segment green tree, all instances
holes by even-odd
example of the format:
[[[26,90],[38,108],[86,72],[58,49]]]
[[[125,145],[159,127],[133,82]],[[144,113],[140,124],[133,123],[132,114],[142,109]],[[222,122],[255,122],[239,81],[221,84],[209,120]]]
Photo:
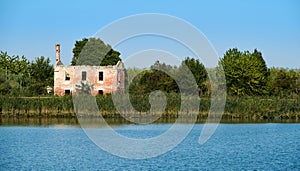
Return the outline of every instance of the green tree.
[[[241,52],[235,48],[233,49],[229,49],[225,54],[223,58],[219,61],[219,65],[222,65],[225,73],[227,89],[229,94],[240,95],[263,95],[267,93],[267,86],[269,75],[269,71],[263,58],[261,53],[255,49],[253,53],[251,53],[248,51]]]
[[[14,73],[14,68],[15,63],[18,58],[18,56],[14,57],[16,56],[10,56],[6,53],[8,52],[2,52],[1,50],[0,57],[0,63],[1,69],[3,69],[5,73],[5,79],[6,81],[10,79],[9,76],[10,78],[11,73]]]
[[[207,92],[207,88],[205,83],[206,83],[208,76],[207,72],[203,64],[197,59],[187,57],[187,58],[181,63],[186,65],[192,73],[197,84],[199,92],[201,95]],[[180,68],[179,69],[180,71]]]
[[[5,70],[1,69],[0,70],[0,94],[2,95],[6,95],[10,93],[11,87],[8,80],[7,79],[5,74]]]
[[[288,96],[293,94],[297,94],[299,93],[300,85],[299,79],[300,79],[296,71],[292,70],[283,69],[271,68],[270,73],[270,78],[269,87],[270,95]]]
[[[100,65],[103,66],[112,65],[116,65],[118,61],[121,61],[120,54],[119,52],[112,49],[110,49],[110,51],[106,54],[104,59],[101,61]]]
[[[76,40],[75,45],[73,49],[73,57],[71,63],[71,65],[76,65],[76,63],[79,57],[79,55],[81,51],[84,47],[85,45],[88,41],[88,39],[86,38],[81,39],[83,40],[77,41]]]
[[[30,92],[31,90],[34,95],[41,95],[46,94],[46,88],[47,86],[51,86],[53,85],[54,71],[53,67],[50,63],[50,59],[42,56],[38,58],[31,62],[30,67],[30,74],[32,81],[30,87]]]
[[[142,72],[139,74],[134,78],[133,79],[129,88],[129,92],[135,94],[148,94],[152,92],[152,91],[159,90],[169,93],[175,92],[179,92],[178,86],[177,85],[171,74],[175,72],[172,66],[161,63],[157,60],[150,68],[152,69],[150,70],[146,70]]]
[[[17,95],[21,95],[28,82],[29,73],[28,68],[29,63],[27,59],[23,55],[21,58],[18,56],[10,56],[6,53],[8,52],[2,52],[1,50],[0,54],[0,58],[1,82],[1,86],[0,90],[2,94]]]
[[[94,85],[89,83],[84,83],[86,82],[81,81],[80,85],[75,85],[76,87],[76,93],[81,94],[90,95],[92,90],[94,89]]]
[[[140,80],[140,79],[142,76],[141,72],[143,72],[143,70],[138,68],[129,68],[125,70],[125,80],[126,92],[134,93],[133,92],[135,91],[144,90],[144,88],[140,89],[137,89],[139,82],[136,80]],[[142,94],[142,92],[138,92],[136,93]]]
[[[96,38],[92,38],[88,39],[85,38],[80,41],[76,41],[75,46],[73,50],[73,55],[74,53],[72,60],[71,65],[99,65],[103,66],[110,65],[116,65],[118,61],[121,61],[120,54],[120,53],[112,49],[111,45],[106,44],[100,39]]]

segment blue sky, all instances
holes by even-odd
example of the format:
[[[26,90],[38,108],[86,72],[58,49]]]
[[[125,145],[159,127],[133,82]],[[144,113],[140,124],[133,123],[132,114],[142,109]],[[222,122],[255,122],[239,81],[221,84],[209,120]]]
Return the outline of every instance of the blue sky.
[[[202,31],[215,48],[220,57],[223,55],[227,49],[236,47],[242,50],[252,50],[256,48],[261,51],[269,67],[277,67],[300,68],[300,1],[296,0],[235,0],[217,1],[213,0],[207,1],[178,1],[168,0],[162,1],[154,0],[148,1],[134,0],[130,1],[126,0],[86,1],[68,0],[64,1],[54,0],[50,1],[18,0],[2,0],[0,3],[1,8],[0,15],[1,26],[0,29],[0,50],[6,51],[11,55],[24,55],[31,60],[37,57],[42,56],[50,57],[53,62],[55,53],[54,47],[55,43],[60,43],[63,63],[69,64],[72,57],[72,49],[76,40],[92,36],[100,29],[114,21],[127,16],[144,13],[160,13],[175,16],[185,20],[193,25]]]

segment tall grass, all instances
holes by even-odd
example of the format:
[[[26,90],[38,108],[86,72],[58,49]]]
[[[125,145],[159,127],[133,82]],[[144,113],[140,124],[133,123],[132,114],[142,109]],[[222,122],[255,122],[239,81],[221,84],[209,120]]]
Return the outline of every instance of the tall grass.
[[[70,96],[58,97],[52,96],[54,97],[8,97],[0,96],[0,114],[14,117],[15,116],[23,116],[30,117],[34,116],[35,117],[39,116],[60,117],[67,117],[74,114],[73,108],[72,97]]]
[[[232,119],[238,118],[243,119],[300,119],[300,96],[296,97],[288,97],[282,98],[274,96],[243,97],[229,96],[226,102],[223,118]],[[0,115],[11,117],[75,117],[75,113],[73,105],[72,96],[67,96],[59,97],[55,96],[47,97],[10,97],[0,96]],[[137,114],[140,116],[149,116],[147,112],[150,108],[149,97],[146,95],[130,95],[130,101],[135,110],[126,110],[124,114]],[[107,95],[105,96],[96,96],[96,101],[101,114],[107,118],[120,118],[120,115],[116,109],[111,95]],[[167,103],[165,111],[160,111],[156,114],[162,114],[162,118],[177,118],[180,110],[181,100],[180,94],[166,94],[167,99]],[[192,114],[197,114],[200,119],[206,118],[210,108],[210,97],[201,97],[200,100],[199,111],[194,111],[186,110],[184,116],[188,117]],[[126,106],[125,99],[121,99],[123,105]],[[192,102],[194,99],[188,99]]]

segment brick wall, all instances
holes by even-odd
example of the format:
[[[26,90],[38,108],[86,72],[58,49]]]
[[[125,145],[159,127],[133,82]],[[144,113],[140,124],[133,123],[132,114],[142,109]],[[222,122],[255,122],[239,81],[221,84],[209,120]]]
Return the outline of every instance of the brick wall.
[[[108,94],[106,93],[119,92],[117,91],[123,92],[124,90],[125,78],[124,67],[123,63],[119,61],[117,65],[111,66],[70,66],[56,65],[54,68],[54,94],[59,95],[64,95],[69,92],[73,94],[76,93],[75,85],[80,85],[82,81],[85,83],[91,84],[93,85],[93,89],[91,92],[92,95],[96,95],[99,93]],[[82,72],[86,72],[86,80],[83,80],[83,76]],[[99,80],[99,72],[103,72],[103,78],[101,75],[100,78],[104,80]]]

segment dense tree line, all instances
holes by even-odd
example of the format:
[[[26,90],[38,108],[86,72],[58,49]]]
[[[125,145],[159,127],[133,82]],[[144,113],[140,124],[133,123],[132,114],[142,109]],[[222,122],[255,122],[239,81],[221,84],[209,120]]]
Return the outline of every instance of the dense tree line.
[[[262,53],[255,49],[253,52],[246,51],[242,52],[235,48],[234,49],[230,49],[225,53],[224,57],[219,60],[219,66],[210,70],[215,70],[216,76],[222,71],[226,77],[226,82],[221,83],[217,86],[226,86],[228,95],[247,96],[298,96],[300,92],[300,70],[296,70],[279,68],[268,68],[262,56]],[[185,64],[192,73],[195,79],[200,95],[210,95],[210,83],[206,69],[202,63],[197,59],[187,57],[179,67],[167,65],[158,61],[147,70],[140,72],[132,81],[129,88],[129,93],[144,94],[148,94],[155,90],[160,90],[169,93],[178,93],[180,91],[174,79],[182,80],[182,77],[185,77],[185,73],[182,69],[182,65]],[[139,73],[138,69],[128,69],[127,73]],[[185,79],[187,87],[191,83]],[[166,73],[174,73],[173,76]]]
[[[171,66],[164,63],[157,61],[150,67],[150,70],[144,70],[134,78],[133,78],[131,83],[129,89],[130,94],[148,94],[155,90],[159,90],[163,91],[167,93],[179,93],[180,91],[189,92],[189,89],[195,88],[199,91],[200,95],[206,94],[208,89],[206,84],[205,84],[208,78],[207,72],[203,64],[197,59],[187,57],[182,63],[179,67],[175,66]],[[132,71],[128,69],[129,76]],[[189,71],[192,73],[187,73]],[[188,77],[191,76],[191,78]]]
[[[53,78],[54,72],[53,67],[50,63],[50,59],[42,56],[37,58],[31,62],[24,56],[21,57],[17,56],[11,56],[6,53],[8,52],[2,52],[1,50],[0,55],[0,95],[19,96],[32,96],[47,95],[47,89],[46,91],[47,86],[53,86]]]
[[[219,61],[219,66],[215,68],[205,68],[203,64],[197,59],[186,57],[179,66],[172,66],[156,61],[148,70],[136,69],[127,69],[127,77],[126,82],[128,86],[128,90],[130,94],[149,94],[157,89],[169,93],[180,93],[181,91],[188,92],[196,87],[200,95],[209,96],[211,84],[209,80],[207,70],[213,70],[217,77],[222,70],[226,78],[226,82],[222,82],[217,86],[226,86],[229,95],[246,96],[298,96],[300,92],[300,70],[296,70],[277,68],[268,68],[263,58],[262,53],[256,49],[252,52],[248,51],[241,52],[236,48],[228,50]],[[49,59],[42,56],[30,62],[25,56],[11,56],[1,50],[0,57],[0,94],[12,96],[32,96],[47,95],[46,87],[49,86],[53,87],[53,79],[54,71]],[[101,39],[93,38],[89,39],[85,38],[75,42],[71,65],[114,65],[120,60],[120,53],[112,49],[110,45],[104,43]],[[186,76],[191,73],[193,77]]]

